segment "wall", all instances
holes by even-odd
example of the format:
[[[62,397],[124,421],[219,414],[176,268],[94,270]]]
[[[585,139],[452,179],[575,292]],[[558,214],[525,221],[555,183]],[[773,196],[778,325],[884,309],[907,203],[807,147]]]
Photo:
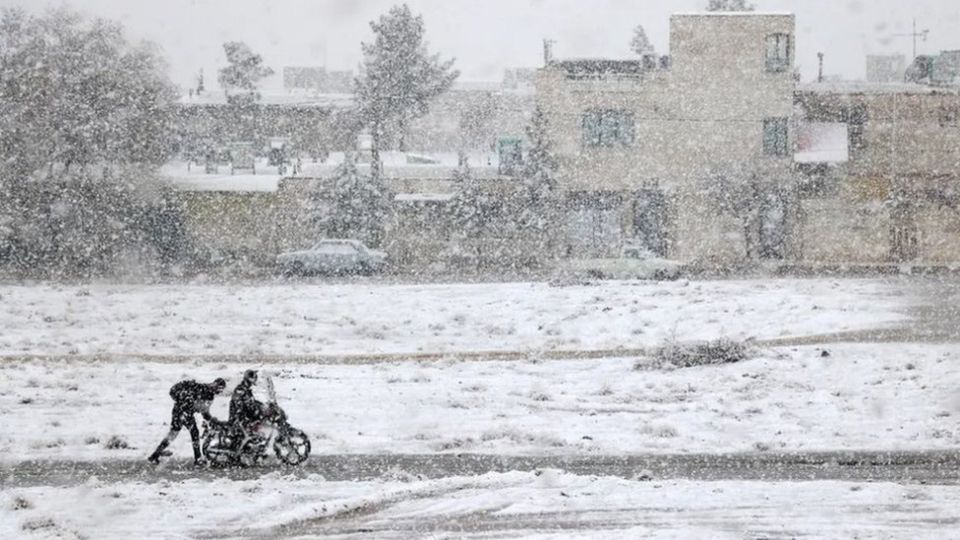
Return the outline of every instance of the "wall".
[[[178,197],[184,209],[184,222],[188,237],[201,259],[208,259],[212,257],[232,259],[246,259],[257,264],[272,264],[275,246],[277,200],[274,194],[252,193],[179,192]]]
[[[821,199],[805,199],[800,202],[801,221],[798,230],[802,261],[810,263],[882,263],[891,261],[891,232],[892,222],[889,210],[881,203],[860,201],[848,198],[832,197]]]

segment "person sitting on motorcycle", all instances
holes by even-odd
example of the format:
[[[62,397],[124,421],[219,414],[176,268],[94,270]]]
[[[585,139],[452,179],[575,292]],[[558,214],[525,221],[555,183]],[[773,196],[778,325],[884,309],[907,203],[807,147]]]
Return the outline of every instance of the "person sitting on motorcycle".
[[[254,397],[252,387],[257,381],[258,375],[256,370],[247,370],[244,374],[243,379],[233,391],[229,407],[229,423],[245,433],[248,425],[263,418],[267,406]]]
[[[174,401],[170,429],[168,433],[148,459],[152,463],[159,463],[160,456],[170,454],[165,450],[178,435],[182,427],[187,427],[191,436],[195,462],[198,466],[203,463],[203,457],[201,452],[199,431],[194,416],[199,413],[209,423],[216,425],[222,423],[210,414],[209,408],[214,398],[226,388],[226,381],[222,378],[218,378],[211,383],[205,384],[189,380],[179,382],[170,388],[170,396]]]

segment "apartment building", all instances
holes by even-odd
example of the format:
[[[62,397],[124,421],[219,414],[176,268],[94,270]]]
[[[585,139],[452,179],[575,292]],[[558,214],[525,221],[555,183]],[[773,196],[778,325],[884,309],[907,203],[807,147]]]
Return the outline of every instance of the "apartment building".
[[[656,253],[690,262],[727,265],[747,257],[784,257],[790,250],[787,240],[792,218],[783,199],[794,181],[792,124],[794,101],[794,16],[789,14],[749,13],[676,14],[671,18],[670,57],[631,60],[556,60],[538,72],[536,104],[545,112],[560,165],[558,182],[565,206],[562,229],[567,257],[610,255],[625,243],[641,243]],[[751,208],[741,208],[728,194],[746,191]],[[727,198],[735,208],[717,202]]]
[[[911,262],[936,265],[960,261],[960,87],[939,87],[914,84],[878,84],[849,83],[802,85],[797,91],[796,100],[803,122],[833,122],[847,127],[849,158],[831,166],[820,165],[805,170],[803,187],[800,191],[800,209],[804,218],[798,241],[805,260],[820,262],[854,261],[863,262]]]

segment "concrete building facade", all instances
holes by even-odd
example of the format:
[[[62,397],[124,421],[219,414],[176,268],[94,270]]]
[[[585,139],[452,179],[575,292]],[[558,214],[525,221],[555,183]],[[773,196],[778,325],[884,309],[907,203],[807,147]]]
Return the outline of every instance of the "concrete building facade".
[[[801,206],[805,219],[800,241],[804,259],[819,262],[859,261],[872,263],[897,262],[937,265],[960,261],[960,122],[960,90],[910,84],[889,85],[863,84],[811,84],[798,88],[797,103],[804,120],[844,123],[848,130],[849,160],[842,164],[810,170],[805,177],[811,189],[804,189]]]
[[[586,60],[553,62],[538,72],[537,105],[545,112],[560,166],[559,187],[567,202],[563,226],[568,240],[566,256],[609,255],[625,242],[644,243],[652,251],[685,261],[724,264],[734,263],[762,244],[759,214],[769,209],[732,209],[727,213],[716,203],[718,185],[750,186],[752,201],[766,194],[786,191],[793,182],[792,147],[795,24],[793,14],[681,14],[671,17],[670,58],[634,61]],[[782,228],[788,227],[786,211],[779,209]],[[790,248],[778,245],[776,255],[783,256]],[[745,212],[758,215],[745,221]]]

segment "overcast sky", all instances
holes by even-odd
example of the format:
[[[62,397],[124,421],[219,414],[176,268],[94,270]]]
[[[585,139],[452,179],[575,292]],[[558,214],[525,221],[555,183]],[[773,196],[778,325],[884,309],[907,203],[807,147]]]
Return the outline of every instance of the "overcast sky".
[[[214,72],[225,62],[221,46],[225,40],[246,40],[277,72],[284,65],[325,65],[331,69],[354,69],[359,61],[360,40],[370,40],[369,22],[398,1],[392,0],[0,0],[0,6],[21,6],[32,11],[63,3],[85,13],[122,21],[132,39],[146,38],[159,44],[166,54],[175,83],[187,85],[202,67],[210,84],[215,78]],[[556,57],[630,57],[628,46],[633,26],[642,23],[659,53],[667,53],[669,13],[700,11],[707,0],[407,0],[411,7],[425,17],[428,39],[433,50],[456,58],[464,80],[499,80],[504,67],[540,66],[543,37],[556,40]],[[805,81],[816,76],[816,52],[825,52],[826,72],[852,78],[863,78],[866,53],[911,53],[912,40],[892,35],[910,32],[914,17],[920,29],[930,29],[930,40],[918,43],[920,53],[960,48],[960,0],[753,0],[762,11],[797,13],[797,59]]]

